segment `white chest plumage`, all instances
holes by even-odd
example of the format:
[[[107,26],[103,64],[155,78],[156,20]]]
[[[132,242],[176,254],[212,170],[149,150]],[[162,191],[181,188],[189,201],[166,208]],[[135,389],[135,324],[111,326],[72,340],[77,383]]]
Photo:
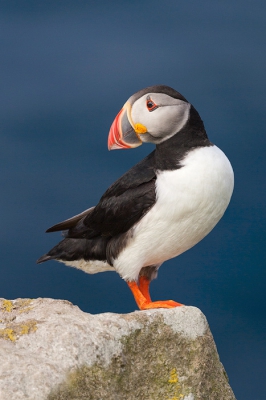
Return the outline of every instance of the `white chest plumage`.
[[[163,262],[180,254],[192,247],[206,236],[218,222],[224,213],[229,203],[232,194],[234,182],[233,170],[229,161],[222,151],[215,146],[196,148],[186,156],[182,163],[183,167],[173,171],[162,171],[158,173],[156,185],[156,203],[152,208],[133,229],[133,234],[126,247],[114,262],[114,267],[125,280],[137,280],[141,267],[152,265],[159,265]]]

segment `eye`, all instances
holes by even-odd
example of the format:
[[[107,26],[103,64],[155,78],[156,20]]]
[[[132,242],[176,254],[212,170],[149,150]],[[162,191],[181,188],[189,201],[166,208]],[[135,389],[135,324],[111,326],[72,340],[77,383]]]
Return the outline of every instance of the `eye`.
[[[153,111],[159,107],[150,99],[147,99],[146,102],[146,106],[149,112],[150,110],[150,112]]]

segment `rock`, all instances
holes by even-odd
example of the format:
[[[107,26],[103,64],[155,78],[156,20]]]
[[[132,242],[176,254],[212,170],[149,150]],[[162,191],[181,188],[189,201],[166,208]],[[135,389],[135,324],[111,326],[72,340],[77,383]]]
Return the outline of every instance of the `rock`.
[[[67,301],[40,298],[34,299],[0,300],[1,311],[0,316],[0,400],[7,400],[69,400],[85,399],[90,400],[134,400],[138,399],[145,400],[222,400],[236,399],[228,383],[228,379],[217,353],[216,347],[204,316],[198,308],[184,306],[169,310],[163,309],[140,311],[125,315],[108,313],[97,315],[91,315],[83,312],[76,306]]]

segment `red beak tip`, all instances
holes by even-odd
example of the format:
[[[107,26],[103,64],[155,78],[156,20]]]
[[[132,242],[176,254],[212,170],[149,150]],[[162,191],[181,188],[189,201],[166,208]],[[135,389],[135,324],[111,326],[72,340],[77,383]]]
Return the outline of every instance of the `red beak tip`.
[[[138,146],[142,143],[139,138],[136,134],[130,123],[127,118],[126,109],[122,108],[114,120],[110,128],[108,139],[108,150],[123,149],[128,149],[133,148]],[[125,139],[123,132],[121,125],[122,121],[121,120],[125,114],[126,119],[124,123],[124,128],[127,134]],[[125,126],[126,122],[128,126]]]

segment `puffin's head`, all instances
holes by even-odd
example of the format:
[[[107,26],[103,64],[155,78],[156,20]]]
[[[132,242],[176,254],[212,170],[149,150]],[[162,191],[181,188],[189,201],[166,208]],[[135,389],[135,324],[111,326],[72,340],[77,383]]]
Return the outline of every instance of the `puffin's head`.
[[[139,146],[144,142],[159,144],[173,136],[183,128],[188,119],[191,105],[182,95],[170,87],[161,85],[157,85],[143,89],[130,97],[116,117],[110,129],[108,140],[108,149],[133,148]]]

